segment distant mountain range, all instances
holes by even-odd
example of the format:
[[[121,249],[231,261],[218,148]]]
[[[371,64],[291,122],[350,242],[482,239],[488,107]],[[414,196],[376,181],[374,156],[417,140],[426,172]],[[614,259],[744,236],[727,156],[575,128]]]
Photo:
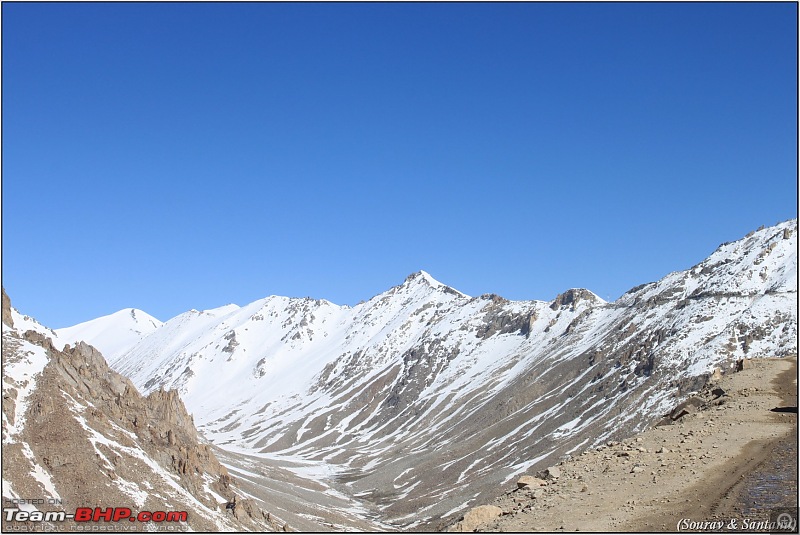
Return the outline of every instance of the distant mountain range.
[[[48,334],[57,346],[82,340],[100,349],[112,366],[144,393],[176,388],[202,435],[216,446],[269,463],[301,462],[306,473],[320,474],[330,492],[347,496],[358,510],[393,528],[431,529],[457,517],[466,507],[491,497],[516,475],[542,468],[599,443],[625,437],[652,424],[715,373],[726,373],[737,359],[797,354],[797,220],[791,220],[723,245],[695,267],[634,288],[612,303],[585,289],[569,289],[551,301],[510,301],[497,295],[467,296],[420,270],[402,283],[352,308],[309,298],[268,297],[244,306],[230,305],[207,311],[191,310],[164,323],[134,308]]]

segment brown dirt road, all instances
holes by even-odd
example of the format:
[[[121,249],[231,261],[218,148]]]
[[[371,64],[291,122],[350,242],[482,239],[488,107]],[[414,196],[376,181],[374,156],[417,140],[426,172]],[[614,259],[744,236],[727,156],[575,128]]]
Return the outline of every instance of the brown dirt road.
[[[477,527],[481,531],[683,531],[694,522],[736,520],[736,531],[741,533],[744,522],[768,520],[770,511],[778,507],[797,507],[797,358],[750,360],[748,369],[726,375],[712,386],[724,389],[725,395],[711,402],[706,409],[685,416],[672,425],[657,426],[621,443],[608,445],[582,454],[559,465],[560,477],[537,489],[512,489],[492,503],[503,509],[503,515]]]
[[[634,520],[627,527],[634,531],[651,531],[676,530],[670,524],[677,517],[698,521],[711,520],[722,521],[727,527],[733,519],[738,532],[746,521],[768,520],[771,510],[781,507],[797,507],[797,406],[796,359],[792,359],[790,368],[782,371],[770,381],[771,388],[754,408],[762,409],[752,423],[757,425],[775,423],[777,437],[753,440],[742,448],[741,452],[716,474],[686,490],[687,506],[662,509],[645,517]],[[770,367],[767,362],[755,362],[762,371],[738,379],[756,379],[756,383],[770,374]],[[747,428],[752,424],[745,420],[734,425]],[[784,429],[788,424],[789,431],[781,435],[777,429]],[[761,388],[751,385],[743,388]],[[796,412],[788,412],[793,406]],[[787,411],[772,411],[777,408]]]

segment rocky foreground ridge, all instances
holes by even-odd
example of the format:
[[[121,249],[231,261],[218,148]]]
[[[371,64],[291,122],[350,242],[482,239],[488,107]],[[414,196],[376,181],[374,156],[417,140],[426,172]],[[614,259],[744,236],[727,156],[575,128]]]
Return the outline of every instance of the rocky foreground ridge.
[[[225,510],[226,503],[239,493],[226,468],[219,463],[209,446],[200,440],[191,417],[175,391],[157,390],[145,397],[139,394],[131,381],[110,369],[102,355],[93,347],[83,342],[57,350],[44,327],[29,329],[33,320],[17,314],[3,288],[2,296],[3,312],[3,398],[2,402],[3,456],[2,469],[4,506],[29,511],[63,511],[73,514],[78,507],[128,507],[135,511],[187,511],[187,522],[179,524],[194,530],[275,530],[284,528],[279,522],[271,522],[248,500],[237,497],[238,506],[233,512]],[[87,528],[87,524],[40,522],[9,522],[3,514],[3,530]],[[147,530],[158,525],[138,523],[136,530]]]

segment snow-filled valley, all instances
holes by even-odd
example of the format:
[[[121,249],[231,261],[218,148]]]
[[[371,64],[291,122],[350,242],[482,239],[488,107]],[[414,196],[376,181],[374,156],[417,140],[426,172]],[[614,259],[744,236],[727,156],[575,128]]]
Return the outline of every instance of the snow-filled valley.
[[[324,492],[339,498],[349,512],[391,528],[432,528],[457,517],[464,509],[496,494],[516,475],[541,469],[593,445],[627,436],[652,424],[718,370],[727,373],[738,358],[786,356],[797,353],[797,220],[789,221],[723,245],[696,266],[637,287],[610,303],[584,289],[569,289],[551,301],[509,301],[497,295],[467,296],[421,271],[410,275],[403,283],[351,308],[315,299],[271,296],[243,306],[229,305],[206,311],[191,310],[163,323],[141,311],[130,309],[48,334],[58,346],[83,340],[99,348],[113,369],[131,380],[143,395],[162,389],[176,389],[204,437],[231,459],[247,459],[248,466],[281,467],[299,477],[318,482]],[[257,472],[223,459],[236,476],[247,479]],[[39,362],[34,351],[27,373],[34,373]],[[15,364],[5,373],[17,373]]]

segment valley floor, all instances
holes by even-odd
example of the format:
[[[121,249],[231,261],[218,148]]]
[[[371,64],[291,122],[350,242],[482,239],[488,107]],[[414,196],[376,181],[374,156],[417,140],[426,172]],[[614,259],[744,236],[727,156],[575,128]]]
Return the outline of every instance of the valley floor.
[[[341,532],[345,531],[366,532],[392,531],[391,527],[381,523],[374,512],[369,510],[368,506],[333,488],[328,484],[329,476],[323,463],[312,465],[273,456],[267,457],[234,452],[214,446],[214,452],[233,478],[241,499],[248,500],[262,510],[271,526],[277,531],[321,532]]]
[[[458,526],[466,530],[497,531],[699,531],[690,529],[705,521],[720,521],[728,527],[734,519],[736,532],[756,521],[769,521],[771,511],[784,506],[797,509],[797,358],[783,359],[762,359],[747,361],[750,366],[741,372],[727,374],[712,388],[722,388],[726,393],[710,403],[706,409],[686,415],[671,425],[656,426],[632,439],[586,452],[559,465],[560,477],[541,487],[510,490],[493,503],[503,511],[502,515],[477,526]]]

